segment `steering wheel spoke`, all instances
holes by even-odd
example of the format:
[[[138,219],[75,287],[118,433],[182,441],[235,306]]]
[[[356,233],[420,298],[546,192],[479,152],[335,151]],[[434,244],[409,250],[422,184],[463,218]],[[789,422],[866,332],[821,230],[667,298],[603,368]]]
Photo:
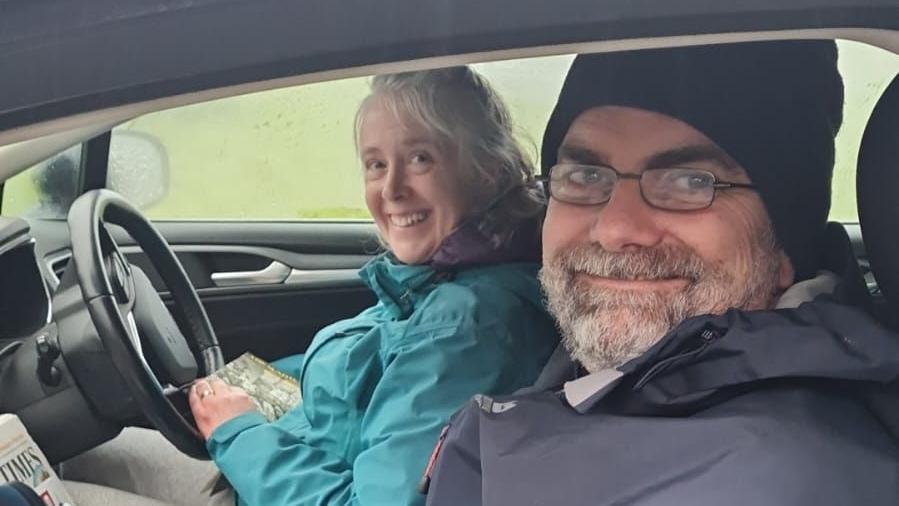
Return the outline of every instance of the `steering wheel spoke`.
[[[132,311],[128,311],[125,316],[125,320],[127,325],[128,335],[131,344],[134,348],[137,354],[147,368],[150,368],[149,364],[146,360],[145,354],[144,354],[139,331],[136,324]]]

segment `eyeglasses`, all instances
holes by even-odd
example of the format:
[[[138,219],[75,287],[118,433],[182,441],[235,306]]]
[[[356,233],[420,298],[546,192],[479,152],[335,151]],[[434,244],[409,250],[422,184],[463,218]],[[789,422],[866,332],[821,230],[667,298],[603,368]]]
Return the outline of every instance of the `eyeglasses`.
[[[551,197],[562,202],[578,205],[596,205],[608,202],[619,179],[629,179],[638,180],[642,198],[651,206],[659,209],[675,211],[701,210],[710,207],[719,189],[743,188],[755,189],[753,184],[726,182],[719,181],[714,173],[707,170],[677,167],[646,170],[640,174],[623,174],[611,167],[576,164],[557,164],[551,168],[548,180],[548,191]]]

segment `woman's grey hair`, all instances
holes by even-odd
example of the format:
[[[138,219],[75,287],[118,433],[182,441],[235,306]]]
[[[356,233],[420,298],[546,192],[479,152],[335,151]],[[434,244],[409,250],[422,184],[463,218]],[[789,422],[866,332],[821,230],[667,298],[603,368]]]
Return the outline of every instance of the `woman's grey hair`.
[[[534,165],[524,154],[514,135],[513,123],[505,104],[485,79],[467,67],[452,67],[439,69],[377,76],[373,78],[371,85],[372,92],[362,103],[356,115],[355,130],[357,149],[360,131],[366,110],[376,101],[386,107],[399,118],[418,124],[427,130],[440,145],[456,151],[460,178],[472,204],[472,212],[468,217],[484,214],[501,241],[511,235],[522,220],[534,217],[541,213],[544,201],[540,186],[534,181]]]

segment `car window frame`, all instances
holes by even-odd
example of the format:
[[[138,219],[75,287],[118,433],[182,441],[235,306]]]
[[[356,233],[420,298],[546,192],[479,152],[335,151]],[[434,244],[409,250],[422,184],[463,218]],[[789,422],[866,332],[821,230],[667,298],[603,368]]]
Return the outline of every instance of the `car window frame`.
[[[108,169],[110,136],[112,130],[108,130],[82,142],[73,144],[58,152],[48,157],[40,163],[44,163],[63,152],[77,146],[81,146],[81,155],[76,166],[78,174],[75,192],[76,198],[90,190],[105,188]],[[0,182],[0,215],[4,215],[5,192],[6,180]],[[36,217],[32,219],[54,221],[62,221],[67,218],[63,217]]]

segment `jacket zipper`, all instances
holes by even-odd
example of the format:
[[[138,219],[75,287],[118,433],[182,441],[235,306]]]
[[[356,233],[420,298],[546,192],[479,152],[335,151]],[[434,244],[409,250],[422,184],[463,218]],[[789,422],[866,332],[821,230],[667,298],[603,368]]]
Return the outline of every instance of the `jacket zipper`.
[[[633,387],[634,390],[638,390],[644,387],[650,381],[661,373],[676,361],[695,356],[702,352],[714,341],[720,337],[719,332],[711,328],[706,328],[699,334],[703,341],[699,346],[689,351],[670,357],[659,362],[652,366],[640,379]]]
[[[416,487],[419,494],[427,495],[429,489],[434,468],[441,451],[446,438],[451,427],[451,424],[447,423],[442,429],[434,448],[433,449],[422,477]]]

